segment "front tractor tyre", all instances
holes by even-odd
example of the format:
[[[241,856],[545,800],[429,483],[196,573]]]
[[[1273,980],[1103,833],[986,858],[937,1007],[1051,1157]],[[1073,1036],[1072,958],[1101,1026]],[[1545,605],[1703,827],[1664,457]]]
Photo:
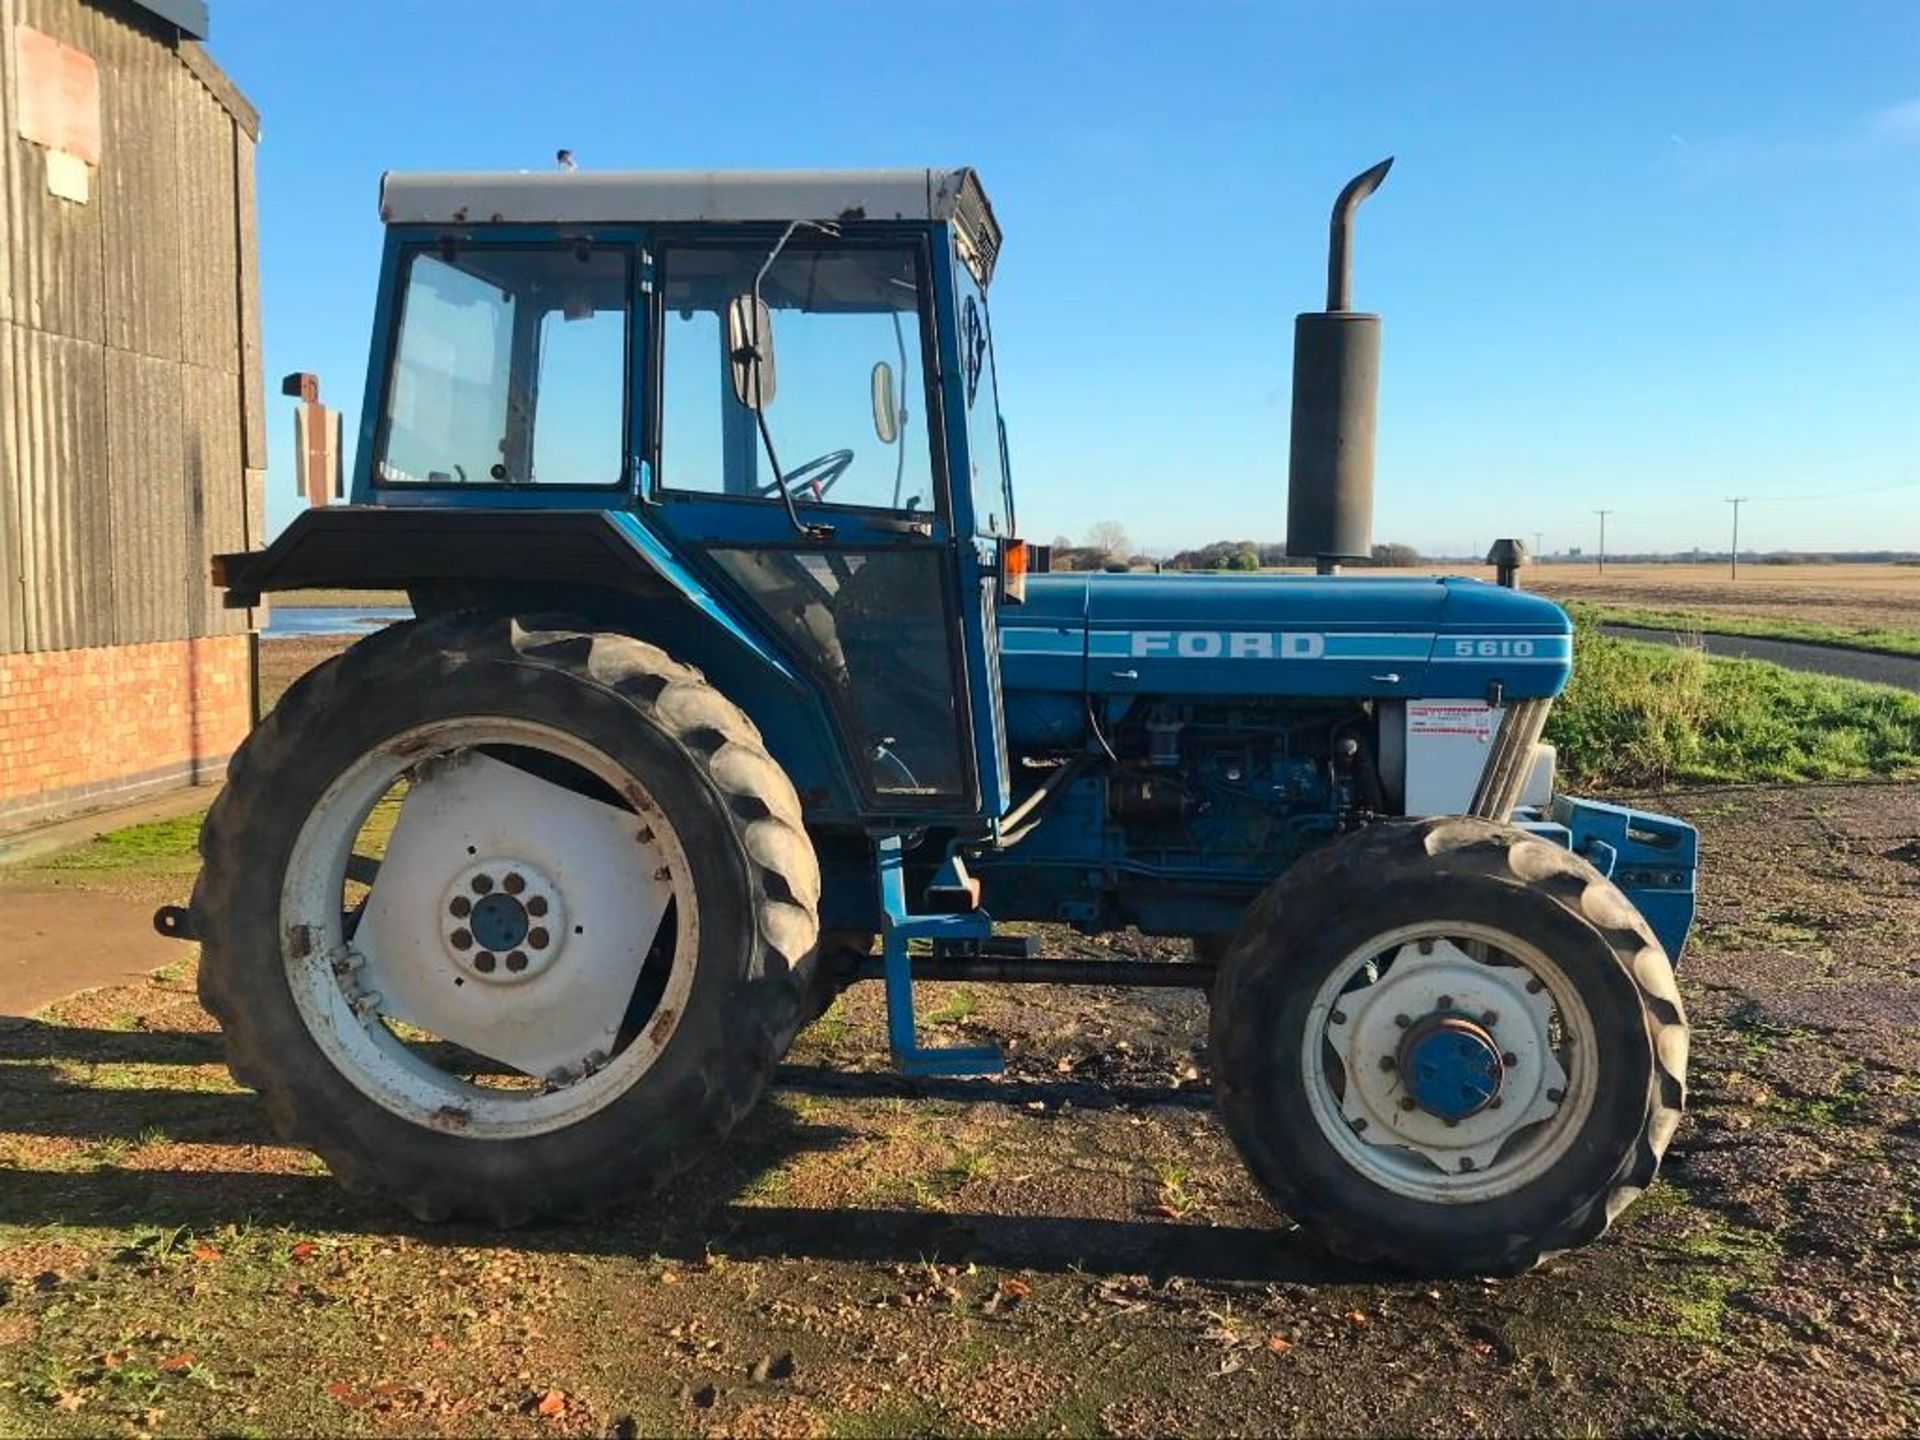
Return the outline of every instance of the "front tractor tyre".
[[[202,943],[200,998],[223,1028],[233,1076],[260,1093],[280,1135],[319,1154],[349,1191],[387,1197],[423,1220],[466,1218],[501,1224],[587,1212],[655,1185],[711,1151],[762,1095],[800,1020],[815,961],[820,874],[793,788],[746,717],[697,673],[648,643],[552,620],[464,614],[391,627],[302,678],[233,758],[226,788],[206,819],[191,914]]]
[[[1480,820],[1451,818],[1378,824],[1326,846],[1277,879],[1257,902],[1224,958],[1214,993],[1211,1039],[1223,1122],[1270,1199],[1329,1250],[1354,1261],[1431,1274],[1512,1274],[1596,1238],[1651,1181],[1683,1110],[1688,1029],[1668,958],[1637,909],[1585,860],[1542,838]]]

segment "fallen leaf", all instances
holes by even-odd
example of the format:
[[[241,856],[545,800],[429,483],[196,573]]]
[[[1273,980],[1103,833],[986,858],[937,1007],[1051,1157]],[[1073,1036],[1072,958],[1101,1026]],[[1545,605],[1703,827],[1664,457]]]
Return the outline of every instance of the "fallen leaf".
[[[302,1241],[297,1243],[291,1248],[290,1257],[294,1262],[304,1262],[310,1260],[316,1253],[316,1246],[311,1242]]]
[[[1492,1343],[1485,1341],[1478,1341],[1471,1347],[1474,1354],[1483,1357],[1493,1354],[1495,1348]]]
[[[1179,1219],[1179,1211],[1166,1203],[1157,1203],[1147,1208],[1148,1214],[1158,1218],[1169,1219]]]
[[[999,1281],[998,1292],[1004,1297],[1014,1300],[1024,1299],[1031,1295],[1032,1287],[1028,1282],[1016,1277],[1010,1277]]]
[[[361,1408],[368,1403],[369,1398],[357,1391],[345,1381],[336,1381],[326,1387],[327,1395],[349,1408]]]
[[[172,1374],[183,1373],[194,1365],[195,1355],[191,1352],[184,1351],[168,1357],[160,1361],[159,1368],[163,1373]]]
[[[1365,1328],[1371,1324],[1370,1317],[1363,1311],[1357,1309],[1346,1313],[1345,1319],[1356,1328]]]
[[[1268,1350],[1277,1354],[1282,1354],[1294,1348],[1292,1341],[1281,1335],[1275,1334],[1266,1341]]]
[[[567,1407],[567,1398],[563,1392],[557,1389],[548,1389],[536,1405],[536,1412],[543,1417],[554,1417],[563,1414]]]
[[[210,1244],[202,1243],[196,1246],[191,1253],[194,1260],[203,1263],[208,1263],[218,1260],[222,1253]]]
[[[53,1403],[55,1409],[62,1412],[71,1413],[80,1409],[86,1403],[86,1395],[81,1392],[63,1390],[58,1393]]]

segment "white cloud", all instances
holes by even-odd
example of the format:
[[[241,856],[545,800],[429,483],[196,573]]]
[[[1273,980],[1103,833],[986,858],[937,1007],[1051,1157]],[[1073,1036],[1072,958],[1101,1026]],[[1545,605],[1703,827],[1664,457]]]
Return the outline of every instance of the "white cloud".
[[[1920,96],[1879,110],[1873,118],[1872,134],[1885,142],[1899,144],[1920,144]]]

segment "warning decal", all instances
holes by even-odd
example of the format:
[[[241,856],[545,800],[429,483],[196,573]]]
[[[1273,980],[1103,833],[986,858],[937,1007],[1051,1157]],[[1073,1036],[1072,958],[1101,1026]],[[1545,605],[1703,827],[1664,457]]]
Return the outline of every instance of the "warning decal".
[[[1441,735],[1468,736],[1483,741],[1489,740],[1492,732],[1494,711],[1482,702],[1416,702],[1407,705],[1407,726],[1409,735]]]

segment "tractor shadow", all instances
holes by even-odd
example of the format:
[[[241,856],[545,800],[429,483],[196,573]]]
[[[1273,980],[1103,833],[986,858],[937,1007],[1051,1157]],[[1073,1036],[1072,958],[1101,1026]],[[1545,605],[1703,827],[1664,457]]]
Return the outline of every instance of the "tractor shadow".
[[[384,1206],[345,1195],[327,1175],[278,1169],[202,1168],[206,1146],[230,1163],[233,1148],[263,1147],[275,1159],[286,1156],[253,1096],[172,1086],[148,1067],[217,1065],[220,1040],[214,1033],[104,1030],[0,1019],[0,1131],[16,1139],[0,1169],[0,1224],[195,1231],[266,1224],[303,1235],[409,1236],[418,1243],[511,1249],[539,1254],[656,1257],[695,1263],[719,1256],[737,1260],[799,1260],[881,1266],[929,1262],[996,1265],[1036,1272],[1165,1277],[1264,1283],[1343,1284],[1371,1278],[1371,1272],[1327,1257],[1295,1232],[1265,1227],[882,1207],[816,1208],[760,1203],[750,1198],[758,1180],[802,1155],[844,1147],[858,1137],[840,1126],[801,1118],[785,1104],[763,1104],[720,1151],[656,1194],[587,1222],[539,1225],[507,1233],[468,1225],[420,1226]],[[783,1066],[775,1091],[836,1097],[925,1097],[967,1103],[1093,1108],[1141,1104],[1205,1107],[1205,1095],[1169,1088],[1072,1080],[915,1081],[894,1074]]]

